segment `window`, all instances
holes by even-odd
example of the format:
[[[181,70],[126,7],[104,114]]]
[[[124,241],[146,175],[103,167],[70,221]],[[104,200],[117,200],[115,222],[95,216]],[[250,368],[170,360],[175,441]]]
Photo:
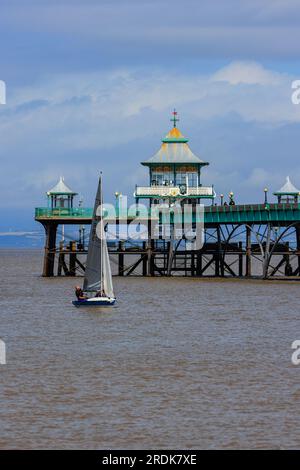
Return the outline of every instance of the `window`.
[[[160,168],[154,169],[152,170],[151,181],[151,185],[157,185],[162,186],[160,185],[172,186],[174,183],[174,175],[172,170],[168,167],[162,167]]]
[[[177,172],[176,175],[176,185],[187,184],[191,187],[197,187],[198,185],[198,173],[196,172]]]

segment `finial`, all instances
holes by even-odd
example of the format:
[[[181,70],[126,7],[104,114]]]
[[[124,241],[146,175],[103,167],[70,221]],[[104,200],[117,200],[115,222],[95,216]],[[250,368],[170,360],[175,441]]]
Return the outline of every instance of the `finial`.
[[[174,109],[173,113],[172,111],[173,117],[172,119],[171,117],[171,122],[173,122],[173,125],[175,129],[176,127],[176,122],[180,121],[179,120],[179,118],[177,118],[177,111]]]

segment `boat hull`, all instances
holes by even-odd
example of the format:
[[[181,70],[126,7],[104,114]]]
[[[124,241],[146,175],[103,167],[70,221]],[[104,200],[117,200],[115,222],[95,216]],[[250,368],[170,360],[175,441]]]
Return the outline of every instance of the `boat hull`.
[[[100,298],[93,298],[81,300],[73,300],[72,304],[77,307],[93,307],[112,306],[116,303],[116,299],[108,298],[102,298],[98,297]]]

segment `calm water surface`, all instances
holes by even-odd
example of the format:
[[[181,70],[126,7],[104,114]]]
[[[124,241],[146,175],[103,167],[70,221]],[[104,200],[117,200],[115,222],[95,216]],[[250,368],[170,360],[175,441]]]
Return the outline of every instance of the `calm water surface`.
[[[223,281],[174,278],[170,279],[114,278],[119,307],[96,310],[75,309],[71,304],[75,279],[45,279],[40,277],[42,259],[39,252],[2,251],[0,255],[1,303],[0,318],[0,336],[7,344],[7,365],[0,367],[1,380],[0,409],[0,448],[70,448],[91,449],[112,448],[300,448],[300,368],[291,364],[291,343],[300,337],[300,311],[299,306],[300,284],[287,282]]]

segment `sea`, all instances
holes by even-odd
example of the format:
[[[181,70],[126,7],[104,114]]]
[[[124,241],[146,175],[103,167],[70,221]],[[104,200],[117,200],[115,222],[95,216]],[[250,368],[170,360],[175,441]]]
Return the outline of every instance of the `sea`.
[[[41,278],[42,254],[41,250],[1,249],[0,254],[0,337],[6,347],[6,364],[0,364],[0,449],[252,449],[291,449],[300,447],[300,367],[292,363],[292,343],[300,337],[300,282],[226,279],[114,277],[114,284],[117,297],[116,307],[93,309],[80,309],[73,307],[74,285],[81,282],[80,278]]]

